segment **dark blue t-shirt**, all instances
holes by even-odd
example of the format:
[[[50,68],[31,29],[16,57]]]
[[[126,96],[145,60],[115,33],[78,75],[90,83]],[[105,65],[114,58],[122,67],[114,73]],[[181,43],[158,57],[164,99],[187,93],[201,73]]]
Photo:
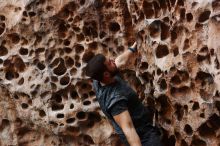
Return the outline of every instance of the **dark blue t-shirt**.
[[[130,111],[129,112],[135,128],[139,136],[149,129],[147,128],[150,124],[152,120],[150,116],[151,114],[148,109],[144,106],[138,98],[138,96],[136,92],[129,86],[127,82],[126,82],[118,75],[116,75],[115,78],[116,82],[103,86],[98,81],[94,80],[93,81],[93,87],[96,93],[96,97],[100,105],[101,109],[103,112],[111,122],[117,134],[125,136],[122,130],[112,117],[116,115],[126,110]]]

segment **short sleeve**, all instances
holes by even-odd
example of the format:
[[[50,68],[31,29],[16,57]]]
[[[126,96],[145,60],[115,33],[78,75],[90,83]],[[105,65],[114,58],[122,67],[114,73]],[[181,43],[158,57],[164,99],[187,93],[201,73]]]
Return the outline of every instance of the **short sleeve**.
[[[118,102],[113,105],[109,110],[110,114],[113,116],[117,115],[128,109],[127,105],[127,101],[123,100],[122,100]]]
[[[119,96],[112,97],[110,101],[109,99],[108,107],[107,107],[110,115],[111,114],[113,116],[117,115],[124,111],[128,109],[127,105],[128,105],[127,103],[128,101],[126,97],[124,96],[123,96],[117,95]]]

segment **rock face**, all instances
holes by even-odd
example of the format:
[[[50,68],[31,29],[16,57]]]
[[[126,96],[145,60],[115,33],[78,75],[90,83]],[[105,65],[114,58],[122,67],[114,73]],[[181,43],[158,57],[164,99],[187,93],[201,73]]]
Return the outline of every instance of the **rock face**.
[[[156,118],[163,131],[163,143],[167,146],[220,146],[220,68],[219,64],[220,54],[220,0],[194,0],[190,1],[178,0],[85,0],[22,0],[18,1],[10,0],[1,0],[0,5],[0,145],[24,145],[37,146],[66,145],[83,146],[90,145],[117,146],[121,145],[111,126],[101,111],[95,97],[95,93],[92,89],[91,82],[84,74],[84,68],[89,59],[98,53],[102,53],[109,57],[114,58],[128,48],[136,39],[137,32],[143,41],[138,47],[139,51],[135,64],[123,71],[123,75],[137,92],[145,105],[153,105],[158,112]]]

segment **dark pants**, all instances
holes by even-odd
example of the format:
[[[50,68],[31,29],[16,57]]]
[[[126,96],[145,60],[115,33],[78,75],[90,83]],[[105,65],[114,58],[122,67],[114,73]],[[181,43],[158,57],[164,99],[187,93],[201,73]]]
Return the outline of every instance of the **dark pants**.
[[[164,146],[161,144],[161,140],[160,138],[161,134],[159,130],[159,128],[151,126],[148,128],[147,128],[146,132],[140,133],[138,134],[141,140],[142,146]],[[127,138],[123,135],[119,135],[119,136],[121,140],[126,146],[130,146],[126,139]]]

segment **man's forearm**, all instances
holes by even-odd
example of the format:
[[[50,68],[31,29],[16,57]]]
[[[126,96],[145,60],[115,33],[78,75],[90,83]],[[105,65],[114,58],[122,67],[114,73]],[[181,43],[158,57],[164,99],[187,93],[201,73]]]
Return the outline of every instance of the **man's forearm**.
[[[137,50],[137,43],[135,42],[130,48],[116,58],[115,61],[117,67],[120,68],[124,67],[128,62],[130,58],[131,59],[132,56],[133,58],[133,53],[134,55]]]
[[[127,130],[125,130],[124,133],[126,137],[128,142],[130,145],[131,146],[141,146],[142,145],[139,137],[138,134],[137,134],[135,129],[133,128]]]
[[[116,66],[119,68],[121,68],[126,65],[130,57],[132,57],[134,53],[130,50],[127,50],[124,52],[115,59]]]

